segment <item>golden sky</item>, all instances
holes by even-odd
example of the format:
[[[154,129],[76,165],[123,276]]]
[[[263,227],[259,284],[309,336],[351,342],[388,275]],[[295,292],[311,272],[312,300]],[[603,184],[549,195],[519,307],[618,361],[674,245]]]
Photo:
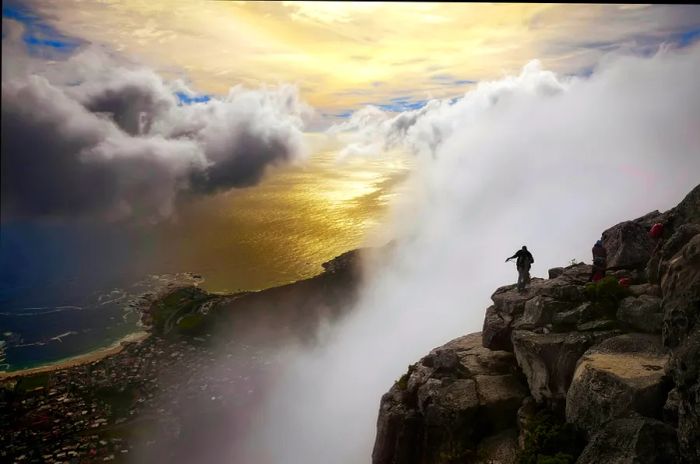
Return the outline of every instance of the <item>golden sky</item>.
[[[111,47],[130,57],[147,62],[163,73],[186,77],[199,92],[225,93],[229,87],[240,83],[251,86],[284,82],[297,84],[306,102],[331,114],[356,109],[368,103],[388,103],[401,97],[413,101],[461,95],[478,81],[518,72],[529,60],[539,58],[545,67],[561,73],[581,73],[592,67],[607,51],[652,47],[698,25],[697,6],[689,15],[686,7],[655,5],[591,5],[424,3],[277,2],[178,1],[168,0],[66,1],[37,3],[36,9],[62,32]]]

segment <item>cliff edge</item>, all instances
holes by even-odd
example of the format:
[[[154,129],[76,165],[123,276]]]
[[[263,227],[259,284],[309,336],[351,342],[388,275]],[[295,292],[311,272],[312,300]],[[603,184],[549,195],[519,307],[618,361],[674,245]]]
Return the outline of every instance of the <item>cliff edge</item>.
[[[676,207],[663,213],[655,211],[634,220],[621,222],[601,234],[610,259],[608,277],[594,284],[587,283],[592,266],[582,263],[549,270],[549,279],[534,278],[526,292],[518,292],[515,284],[498,288],[492,296],[493,305],[487,308],[482,332],[466,335],[435,349],[412,366],[381,399],[372,464],[507,463],[549,464],[638,463],[700,463],[700,184]],[[664,223],[664,234],[658,241],[649,237],[649,227],[658,222]],[[619,284],[624,277],[629,286]]]

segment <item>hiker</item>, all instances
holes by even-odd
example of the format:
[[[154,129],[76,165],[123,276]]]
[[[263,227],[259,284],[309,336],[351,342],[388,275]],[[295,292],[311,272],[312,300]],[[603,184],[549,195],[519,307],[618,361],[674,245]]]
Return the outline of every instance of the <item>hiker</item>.
[[[655,242],[655,246],[653,252],[652,250],[652,255],[656,255],[657,251],[659,251],[664,241],[663,239],[664,233],[664,223],[655,223],[651,228],[649,232],[650,238]]]
[[[589,278],[589,282],[596,282],[604,277],[607,265],[607,251],[603,245],[601,240],[598,240],[595,244],[592,249],[593,261],[593,266],[591,274]]]
[[[517,258],[516,265],[518,272],[518,281],[517,285],[519,291],[524,290],[525,286],[530,283],[530,276],[529,272],[531,265],[534,261],[532,254],[528,251],[526,246],[524,246],[512,256],[506,259],[505,263],[514,258]]]

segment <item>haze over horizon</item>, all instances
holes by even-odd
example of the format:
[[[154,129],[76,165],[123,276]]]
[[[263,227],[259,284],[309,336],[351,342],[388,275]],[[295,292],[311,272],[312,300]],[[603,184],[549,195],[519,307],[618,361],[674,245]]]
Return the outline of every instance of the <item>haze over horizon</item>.
[[[514,269],[502,261],[525,243],[535,256],[533,275],[545,276],[548,268],[590,259],[590,247],[605,228],[656,209],[666,211],[698,184],[700,135],[700,6],[608,5],[161,1],[50,2],[17,0],[3,2],[2,83],[1,317],[14,317],[28,308],[50,309],[71,303],[79,292],[103,292],[151,274],[200,273],[209,291],[257,290],[309,277],[321,272],[320,264],[350,249],[399,239],[388,261],[368,267],[358,303],[340,323],[323,328],[314,346],[287,346],[284,369],[245,434],[247,449],[238,451],[254,462],[313,464],[367,462],[380,396],[413,360],[452,337],[479,330],[492,290],[515,279]],[[31,343],[47,343],[58,329],[49,327]],[[215,451],[201,462],[217,462]],[[16,334],[5,337],[18,346]]]

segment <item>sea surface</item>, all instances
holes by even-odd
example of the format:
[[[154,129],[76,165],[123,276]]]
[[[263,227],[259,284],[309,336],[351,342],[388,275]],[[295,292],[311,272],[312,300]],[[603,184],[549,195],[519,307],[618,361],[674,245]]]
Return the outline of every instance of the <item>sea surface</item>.
[[[142,296],[156,292],[170,284],[195,283],[212,292],[230,292],[263,289],[313,276],[322,271],[321,264],[346,251],[362,246],[379,246],[388,240],[379,227],[393,198],[400,194],[402,182],[410,170],[410,159],[399,154],[338,160],[335,152],[327,149],[298,166],[272,167],[259,185],[230,191],[206,198],[185,199],[174,217],[155,223],[144,221],[126,224],[100,223],[84,219],[4,222],[0,228],[0,370],[10,371],[49,364],[107,346],[139,329],[139,304],[143,304]]]

